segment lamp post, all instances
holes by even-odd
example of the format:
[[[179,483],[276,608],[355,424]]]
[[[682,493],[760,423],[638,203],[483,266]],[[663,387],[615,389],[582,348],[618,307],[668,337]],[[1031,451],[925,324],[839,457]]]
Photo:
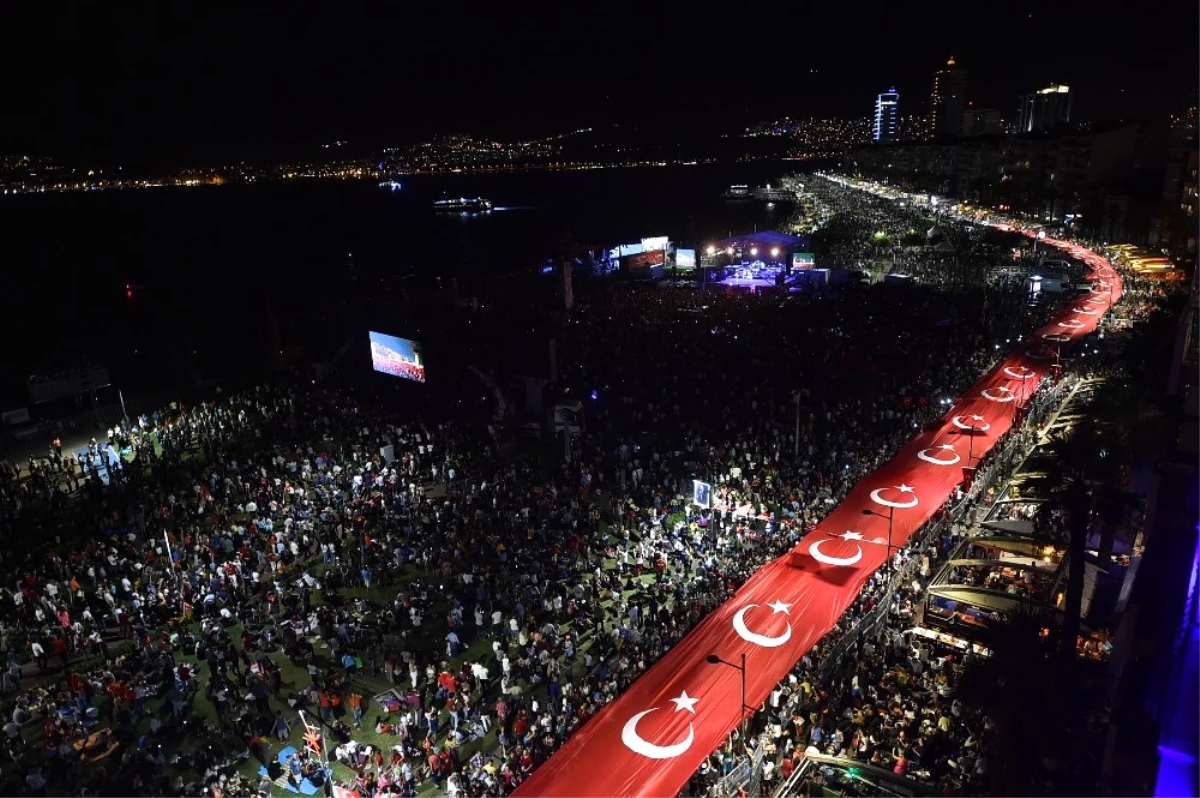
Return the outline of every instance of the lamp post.
[[[727,666],[739,671],[740,675],[741,691],[741,704],[739,712],[740,724],[740,731],[743,745],[746,743],[746,731],[745,727],[747,706],[746,701],[746,655],[743,651],[741,655],[741,666],[723,659],[715,654],[710,654],[705,660],[710,664],[719,664]]]
[[[893,554],[893,532],[895,507],[889,506],[888,513],[884,514],[870,509],[862,509],[862,515],[874,516],[886,519],[888,522],[888,536],[887,540],[888,558],[888,571],[889,577],[894,576]]]
[[[794,448],[794,461],[798,462],[799,452],[800,418],[801,393],[797,389],[792,395],[792,400],[795,405],[795,425]]]

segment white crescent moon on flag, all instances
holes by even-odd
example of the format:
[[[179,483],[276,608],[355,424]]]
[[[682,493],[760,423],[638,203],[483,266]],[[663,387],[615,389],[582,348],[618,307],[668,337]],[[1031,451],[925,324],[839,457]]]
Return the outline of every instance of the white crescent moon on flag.
[[[1010,367],[1005,367],[1004,372],[1007,376],[1017,379],[1024,380],[1034,376],[1032,370],[1024,369],[1024,366],[1020,372]]]
[[[918,502],[918,497],[914,494],[909,502],[897,502],[882,498],[882,491],[886,489],[874,489],[870,494],[870,498],[879,505],[900,509],[907,509],[917,506]]]
[[[952,423],[958,428],[967,431],[987,432],[990,428],[990,424],[985,421],[981,421],[977,426],[964,422],[962,416],[953,416]]]
[[[689,722],[688,736],[682,742],[668,746],[661,746],[653,744],[641,738],[637,731],[637,724],[645,716],[655,711],[657,707],[633,715],[624,725],[621,738],[624,745],[632,751],[648,758],[657,760],[670,759],[680,756],[688,750],[694,741],[694,726]]]
[[[1015,395],[1010,391],[996,395],[989,389],[981,392],[981,396],[993,402],[1001,402],[1001,403],[1014,401]]]
[[[1085,326],[1083,322],[1077,319],[1073,319],[1068,321],[1059,322],[1058,325],[1065,328],[1072,329],[1080,329]]]
[[[951,466],[960,462],[961,458],[957,453],[952,450],[940,449],[923,449],[916,455],[923,461],[937,465],[946,466]],[[949,451],[951,455],[952,459],[943,459],[927,453],[938,451]]]
[[[1077,314],[1093,316],[1098,315],[1098,311],[1089,309],[1077,308],[1072,311]]]
[[[861,547],[856,544],[856,554],[850,557],[841,558],[823,554],[819,547],[828,540],[820,540],[813,543],[809,548],[809,552],[812,557],[819,562],[829,565],[843,567],[853,566],[861,560],[863,556],[863,551]]]
[[[1068,342],[1072,339],[1070,336],[1060,333],[1048,333],[1041,336],[1044,340],[1058,342]]]
[[[745,624],[745,614],[751,609],[758,606],[757,604],[750,604],[737,612],[734,617],[732,623],[734,630],[742,639],[762,647],[771,648],[781,646],[789,640],[792,634],[792,627],[788,621],[785,633],[779,636],[768,636],[753,632]]]

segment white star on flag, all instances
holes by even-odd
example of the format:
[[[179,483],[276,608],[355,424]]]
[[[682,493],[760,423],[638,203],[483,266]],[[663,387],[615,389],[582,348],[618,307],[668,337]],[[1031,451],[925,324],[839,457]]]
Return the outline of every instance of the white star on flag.
[[[693,706],[698,702],[698,698],[689,697],[684,690],[679,697],[668,699],[672,702],[676,704],[676,712],[683,711],[689,711],[695,716],[696,712]]]
[[[974,421],[983,421],[984,419],[982,416],[978,415],[973,415],[969,418]]]
[[[901,484],[895,488],[902,493],[914,493],[914,488],[905,484]]]
[[[1012,392],[1012,389],[1007,386],[1001,386],[997,389],[1002,393],[1008,393]]]
[[[835,536],[847,541],[855,541],[862,540],[863,536],[857,532],[848,530],[841,535]]]
[[[951,444],[944,444],[937,447],[943,450],[954,451],[955,447]]]
[[[773,614],[783,613],[789,615],[789,612],[791,604],[786,604],[777,599],[774,603],[770,603],[765,605],[773,609]]]

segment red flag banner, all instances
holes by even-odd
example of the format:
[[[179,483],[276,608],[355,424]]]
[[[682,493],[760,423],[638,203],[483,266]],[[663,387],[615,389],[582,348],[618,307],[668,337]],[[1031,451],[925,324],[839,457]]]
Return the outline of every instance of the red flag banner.
[[[304,740],[308,749],[319,756],[323,756],[321,735],[315,727],[308,727],[304,735]]]
[[[889,515],[892,519],[891,546],[900,547],[941,508],[960,481],[970,453],[981,459],[1013,425],[1016,408],[1032,398],[1040,381],[1050,373],[1055,359],[1045,357],[1045,345],[1062,346],[1093,332],[1122,289],[1122,281],[1104,258],[1068,243],[1047,239],[1043,242],[1065,250],[1091,267],[1091,292],[1075,299],[960,398],[936,428],[927,429],[853,489],[846,499],[791,551],[761,568],[727,603],[713,612],[617,699],[605,707],[512,793],[516,796],[676,796],[706,757],[721,745],[742,719],[739,668],[706,661],[711,654],[731,664],[746,656],[746,702],[759,707],[800,658],[830,631],[889,553]]]

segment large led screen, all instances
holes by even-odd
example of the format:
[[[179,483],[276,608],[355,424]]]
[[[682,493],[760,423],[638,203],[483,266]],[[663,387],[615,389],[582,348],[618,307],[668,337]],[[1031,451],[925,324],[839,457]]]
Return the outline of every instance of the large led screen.
[[[798,253],[793,253],[793,259],[792,268],[796,270],[809,270],[814,268],[815,264],[815,255],[812,253]]]
[[[675,267],[679,270],[694,270],[696,267],[696,253],[694,249],[686,249],[680,248],[675,250]]]
[[[416,341],[371,331],[369,335],[371,351],[372,366],[375,371],[397,377],[422,383],[426,382],[425,369],[421,345]]]

